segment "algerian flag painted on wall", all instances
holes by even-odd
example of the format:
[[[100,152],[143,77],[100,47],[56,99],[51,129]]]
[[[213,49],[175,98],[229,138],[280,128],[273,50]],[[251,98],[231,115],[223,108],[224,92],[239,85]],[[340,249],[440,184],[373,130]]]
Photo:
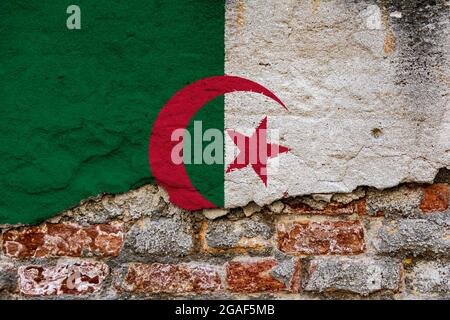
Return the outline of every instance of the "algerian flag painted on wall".
[[[72,1],[50,0],[43,1],[1,0],[0,5],[0,41],[1,69],[0,99],[2,114],[0,121],[0,195],[0,223],[31,223],[40,221],[79,203],[83,199],[103,193],[120,193],[154,181],[149,167],[148,146],[152,125],[162,107],[176,91],[199,79],[224,73],[224,4],[222,0],[149,0],[125,1],[120,0]],[[204,119],[204,125],[224,129],[223,97],[217,99],[191,120]],[[199,171],[196,165],[188,169],[197,186],[212,180],[219,180],[223,190],[223,164]],[[81,12],[81,30],[68,30],[66,8],[72,4],[79,5]],[[214,191],[215,203],[223,203],[223,191]]]
[[[425,41],[411,49],[408,42],[419,20],[425,30],[427,21],[415,17],[418,11],[403,2],[385,7],[366,1],[163,0],[139,0],[128,2],[118,0],[70,1],[1,0],[0,5],[0,99],[2,114],[0,118],[0,223],[32,223],[40,221],[101,193],[121,193],[148,183],[158,183],[168,190],[175,204],[189,209],[242,206],[253,200],[262,206],[285,196],[318,193],[350,192],[360,185],[384,188],[406,181],[431,182],[440,167],[450,166],[447,88],[441,79],[449,74],[446,59],[434,60]],[[81,8],[81,30],[68,30],[66,8],[74,3]],[[445,38],[435,36],[436,30],[424,38],[434,37],[441,55],[447,57]],[[181,140],[166,134],[186,127]],[[436,19],[449,20],[444,11],[436,7]],[[388,13],[394,10],[404,13],[404,19]],[[178,159],[169,158],[178,152],[182,161],[181,170]],[[431,75],[423,82],[422,75]],[[413,69],[417,74],[404,73]]]
[[[176,92],[200,79],[224,75],[225,3],[219,0],[171,1],[144,0],[126,4],[121,1],[79,1],[81,30],[69,30],[66,26],[68,1],[6,1],[0,3],[0,17],[2,68],[2,84],[0,94],[3,113],[1,120],[1,151],[2,161],[0,187],[0,223],[30,223],[42,220],[77,204],[82,200],[103,193],[120,193],[154,181],[153,168],[149,170],[148,145],[153,125],[161,109]],[[238,170],[251,165],[245,158],[246,149],[241,150],[244,163],[224,166],[224,143],[233,137],[230,131],[226,137],[208,136],[208,128],[224,135],[224,94],[217,94],[192,115],[185,126],[193,141],[183,140],[183,153],[192,148],[192,160],[182,164],[191,186],[206,202],[194,202],[188,194],[175,204],[191,209],[199,209],[203,207],[221,207],[225,205],[224,182],[225,171]],[[265,166],[257,163],[253,170],[261,180],[262,185],[266,184]],[[215,144],[210,151],[214,161],[202,159],[203,152],[211,143]],[[165,142],[152,152],[158,154],[169,148]],[[259,129],[267,128],[267,119],[257,119]],[[181,178],[173,172],[167,172],[175,181]],[[200,161],[193,158],[200,153]],[[167,187],[164,181],[156,181]],[[235,136],[244,134],[236,131]],[[211,90],[221,90],[220,86]]]

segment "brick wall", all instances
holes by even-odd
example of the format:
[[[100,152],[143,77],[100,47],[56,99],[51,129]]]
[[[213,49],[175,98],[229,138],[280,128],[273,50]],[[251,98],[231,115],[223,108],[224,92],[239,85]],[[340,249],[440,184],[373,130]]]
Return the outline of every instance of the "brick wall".
[[[149,186],[118,196],[105,196],[88,201],[38,226],[6,226],[2,227],[0,266],[0,297],[15,299],[78,297],[83,298],[156,298],[195,297],[214,298],[243,297],[311,299],[320,298],[376,299],[450,298],[450,221],[448,177],[444,175],[431,185],[406,184],[381,191],[369,188],[359,188],[350,194],[314,195],[284,199],[262,208],[254,204],[241,208],[190,213],[179,210],[168,203],[165,193],[154,186]]]

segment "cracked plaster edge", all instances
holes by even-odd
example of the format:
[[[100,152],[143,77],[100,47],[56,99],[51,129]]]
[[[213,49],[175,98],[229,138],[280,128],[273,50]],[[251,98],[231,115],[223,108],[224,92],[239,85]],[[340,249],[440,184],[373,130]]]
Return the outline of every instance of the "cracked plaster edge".
[[[209,218],[203,213],[207,210],[223,210],[228,212],[215,218],[227,216],[232,209],[241,209],[245,212],[250,207],[253,212],[249,214],[245,214],[245,217],[248,217],[255,213],[261,212],[264,206],[275,212],[278,210],[277,207],[281,200],[291,199],[303,197],[309,199],[309,202],[304,202],[316,209],[329,202],[333,201],[339,203],[349,203],[344,199],[352,198],[351,202],[365,197],[367,188],[373,188],[379,191],[391,189],[398,187],[405,184],[430,184],[435,183],[440,171],[450,170],[450,166],[437,167],[433,178],[423,181],[404,179],[395,184],[380,188],[370,185],[358,185],[349,192],[318,193],[292,194],[285,196],[278,197],[270,203],[259,204],[254,201],[249,201],[246,205],[232,207],[200,210],[190,212],[195,213],[201,213],[207,219]],[[170,208],[183,212],[189,212],[172,204],[167,193],[164,188],[154,183],[151,183],[120,193],[115,194],[111,193],[101,193],[95,196],[89,197],[81,200],[78,204],[63,210],[51,217],[43,220],[34,224],[26,224],[22,223],[14,224],[0,224],[0,230],[26,226],[38,225],[47,222],[54,223],[64,219],[72,220],[73,216],[73,211],[86,205],[94,203],[100,203],[106,198],[127,197],[144,188],[155,188],[155,194],[161,198],[164,202]],[[122,217],[110,219],[110,222],[124,220],[140,220],[131,218],[125,219]],[[329,201],[323,200],[323,198],[330,196]],[[254,211],[255,206],[260,208]],[[283,207],[279,213],[283,211]]]

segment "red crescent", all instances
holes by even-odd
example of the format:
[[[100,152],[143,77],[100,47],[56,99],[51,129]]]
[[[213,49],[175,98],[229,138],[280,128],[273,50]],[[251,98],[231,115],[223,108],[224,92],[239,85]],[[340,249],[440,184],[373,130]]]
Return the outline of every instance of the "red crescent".
[[[217,206],[208,200],[194,188],[187,174],[184,164],[174,164],[171,159],[171,154],[172,150],[178,143],[178,141],[171,141],[171,136],[173,131],[180,128],[186,128],[190,122],[191,118],[207,103],[217,97],[225,94],[237,91],[246,91],[260,93],[276,101],[285,108],[285,106],[279,98],[269,90],[257,83],[240,77],[224,75],[206,78],[197,81],[185,87],[176,93],[166,104],[161,110],[154,124],[150,138],[149,149],[149,159],[152,173],[158,184],[168,192],[171,202],[184,209],[191,210],[196,210],[208,208],[216,208]]]

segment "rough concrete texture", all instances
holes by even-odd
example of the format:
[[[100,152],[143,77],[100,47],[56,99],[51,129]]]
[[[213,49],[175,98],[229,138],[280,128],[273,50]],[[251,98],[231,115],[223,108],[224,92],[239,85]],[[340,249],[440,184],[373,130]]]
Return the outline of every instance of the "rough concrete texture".
[[[450,292],[450,263],[447,261],[428,261],[424,262],[420,262],[414,267],[413,271],[415,275],[412,285],[413,289],[421,293],[446,293]]]
[[[268,188],[264,186],[250,167],[225,174],[225,204],[230,207],[241,206],[253,201],[260,205],[270,203],[286,194],[295,195],[319,193],[349,192],[360,186],[387,188],[409,181],[432,182],[439,168],[450,167],[450,108],[449,99],[450,67],[449,60],[450,48],[449,7],[447,1],[392,0],[388,1],[306,1],[286,0],[274,1],[244,0],[231,0],[226,3],[225,72],[254,80],[273,90],[287,106],[287,111],[272,101],[254,93],[235,93],[227,95],[225,101],[225,127],[251,133],[264,115],[268,115],[268,130],[279,129],[280,144],[292,148],[290,152],[269,161]],[[226,140],[226,163],[231,162],[236,151],[231,139]]]
[[[14,288],[15,284],[14,264],[12,262],[4,261],[0,260],[0,298],[4,290],[10,290]]]
[[[128,238],[130,239],[129,244],[133,251],[139,254],[145,254],[168,255],[181,256],[186,255],[192,250],[193,244],[191,225],[187,222],[182,220],[182,217],[176,217],[172,219],[160,219],[156,221],[145,219],[134,225],[129,231]]]
[[[162,215],[169,216],[182,211],[174,206],[168,206],[168,196],[166,192],[154,185],[148,185],[126,193],[113,196],[108,195],[98,197],[84,202],[80,205],[68,211],[67,215],[72,216],[77,223],[89,225],[90,224],[102,223],[116,219],[120,219],[126,221],[147,217],[158,216]]]
[[[259,235],[267,240],[271,236],[270,227],[263,223],[251,221],[240,221],[242,222],[234,223],[220,222],[216,224],[211,224],[208,229],[206,236],[208,243],[213,246],[222,247],[231,247],[236,246],[239,240],[243,236],[250,238],[255,237]]]
[[[369,257],[349,259],[350,258],[336,258],[322,258],[316,259],[311,262],[310,269],[311,274],[307,282],[305,290],[323,292],[329,290],[350,292],[365,295],[382,290],[387,290],[398,291],[400,286],[402,270],[401,265],[399,261],[374,258]]]
[[[298,271],[299,263],[297,259],[290,257],[284,257],[278,260],[278,262],[277,266],[276,266],[271,270],[271,274],[274,278],[283,283],[284,283],[285,287],[289,287],[289,286],[292,282],[293,277],[295,277],[295,272]]]
[[[410,187],[406,185],[398,188],[394,191],[390,191],[372,189],[368,191],[366,201],[368,214],[374,216],[381,214],[388,216],[395,216],[401,214],[412,216],[416,215],[420,212],[418,208],[419,205],[423,196],[423,191],[419,188]]]
[[[205,235],[205,241],[208,248],[227,249],[239,247],[254,247],[254,246],[263,248],[267,245],[267,241],[272,237],[272,229],[270,225],[263,221],[258,221],[258,219],[242,219],[238,221],[220,221],[208,223]]]
[[[378,253],[397,253],[410,254],[414,256],[428,254],[434,254],[442,256],[450,257],[450,212],[433,215],[419,219],[386,220],[378,231],[376,236],[373,240],[374,247]]]

